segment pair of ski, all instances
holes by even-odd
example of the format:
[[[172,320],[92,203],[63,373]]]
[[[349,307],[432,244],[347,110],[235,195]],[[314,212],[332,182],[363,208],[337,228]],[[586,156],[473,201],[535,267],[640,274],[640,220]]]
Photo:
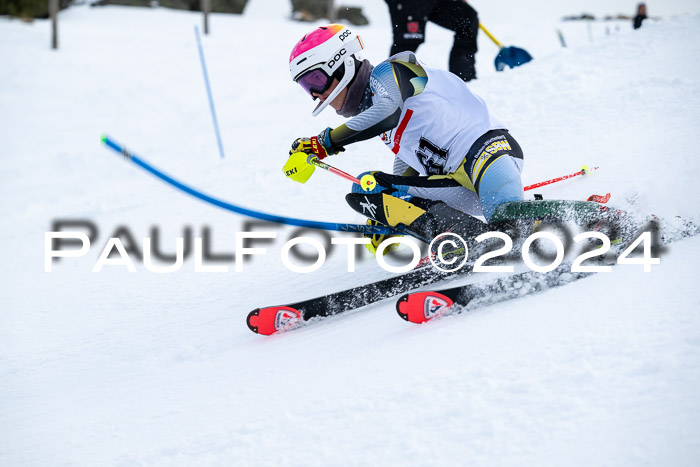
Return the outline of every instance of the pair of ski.
[[[568,284],[596,273],[590,272],[572,272],[572,263],[566,262],[546,273],[529,271],[486,281],[479,281],[455,287],[411,292],[448,279],[464,278],[474,273],[469,263],[458,272],[443,272],[435,269],[429,264],[399,276],[395,276],[365,285],[289,304],[255,309],[247,315],[247,325],[255,333],[268,335],[291,330],[323,318],[399,296],[396,306],[399,316],[408,322],[421,323],[452,313],[471,310]],[[597,218],[595,210],[604,215],[601,219],[612,212],[601,206],[596,209],[594,203],[551,201],[513,203],[506,215],[512,219],[558,219],[571,218],[571,207]],[[698,234],[700,228],[691,222],[678,219],[681,224],[663,237],[650,243],[663,244]],[[619,238],[619,246],[623,247],[638,237],[639,228],[633,228],[633,223],[627,222]],[[588,217],[578,217],[578,225],[582,224]],[[657,219],[652,230],[658,233]]]
[[[594,273],[572,273],[570,262],[547,273],[530,271],[483,282],[477,282],[459,286],[425,291],[409,292],[451,278],[462,278],[472,275],[473,271],[458,273],[444,273],[427,266],[402,275],[385,279],[362,286],[290,304],[255,309],[248,314],[247,325],[255,333],[266,335],[289,331],[313,322],[321,318],[352,310],[403,294],[396,302],[397,312],[402,319],[414,323],[423,323],[456,312],[468,311],[567,284],[588,276]]]
[[[469,263],[456,272],[443,272],[423,262],[424,266],[400,276],[395,276],[365,285],[318,297],[289,304],[255,309],[248,314],[246,323],[254,333],[269,335],[294,329],[317,319],[356,309],[383,300],[395,297],[446,279],[461,277],[472,274]],[[456,288],[436,291],[431,293],[421,292],[405,295],[399,299],[397,311],[402,318],[412,322],[420,323],[444,314],[455,305],[463,306],[473,301],[484,287],[491,293],[495,290],[510,289],[512,285],[524,281],[532,283],[534,288],[540,287],[541,273],[525,273],[497,280],[490,284],[474,284]],[[572,201],[548,200],[506,203],[499,208],[501,212],[495,216],[504,220],[528,222],[546,220],[557,222],[575,219],[581,224],[608,214],[608,209],[596,203]],[[547,273],[559,281],[565,267]],[[506,297],[510,295],[502,293],[493,296]]]
[[[249,328],[255,333],[269,335],[290,330],[301,326],[311,321],[359,308],[436,282],[459,274],[455,273],[448,273],[433,269],[431,265],[426,265],[420,268],[398,276],[394,276],[364,285],[314,298],[279,306],[275,306],[255,309],[248,314],[246,322]]]

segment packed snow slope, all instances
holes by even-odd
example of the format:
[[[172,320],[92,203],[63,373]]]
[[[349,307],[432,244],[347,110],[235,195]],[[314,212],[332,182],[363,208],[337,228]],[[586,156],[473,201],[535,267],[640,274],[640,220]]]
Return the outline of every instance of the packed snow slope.
[[[216,196],[250,208],[288,216],[335,222],[365,222],[343,204],[348,183],[319,170],[305,186],[286,181],[281,170],[291,141],[342,121],[330,111],[311,119],[312,101],[288,79],[287,60],[292,45],[313,25],[290,22],[287,1],[254,0],[243,16],[212,15],[211,32],[203,41],[226,157],[219,159],[193,31],[199,14],[161,9],[74,7],[60,13],[60,50],[49,51],[49,23],[0,19],[0,182],[2,229],[0,300],[0,465],[615,465],[692,466],[700,463],[700,346],[699,237],[673,243],[651,273],[626,265],[556,290],[418,326],[400,321],[390,300],[271,339],[252,334],[245,326],[245,316],[252,308],[294,301],[389,276],[368,256],[358,263],[356,273],[346,273],[346,253],[335,249],[322,268],[311,274],[293,274],[280,263],[280,250],[295,229],[245,225],[246,219],[203,203],[171,188],[99,144],[103,131],[171,175]],[[673,0],[650,5],[651,20],[634,32],[628,22],[560,23],[561,16],[589,11],[598,15],[634,12],[634,2],[475,2],[484,23],[505,43],[527,48],[536,60],[517,69],[496,74],[491,63],[498,50],[480,35],[477,81],[470,85],[508,125],[525,150],[525,184],[577,171],[583,164],[601,166],[596,174],[539,190],[548,198],[583,199],[592,193],[612,193],[611,205],[668,219],[680,216],[700,223],[697,137],[700,132],[700,4]],[[124,242],[129,233],[140,250],[143,238],[151,237],[161,250],[173,254],[178,236],[202,237],[208,227],[214,254],[233,254],[236,231],[275,231],[278,237],[236,273],[233,260],[206,264],[228,267],[228,272],[196,273],[192,254],[177,272],[156,275],[134,256],[137,273],[115,265],[91,272],[109,237],[119,229]],[[90,221],[99,230],[86,256],[54,261],[52,273],[44,272],[44,236],[56,220]],[[367,46],[367,57],[375,63],[386,57],[390,43],[389,18],[383,1],[360,1],[373,23],[357,28]],[[391,167],[392,155],[378,140],[354,145],[330,162],[351,173]],[[431,26],[420,56],[432,66],[445,67],[451,39],[447,31]],[[557,28],[566,36],[569,48],[559,46]]]

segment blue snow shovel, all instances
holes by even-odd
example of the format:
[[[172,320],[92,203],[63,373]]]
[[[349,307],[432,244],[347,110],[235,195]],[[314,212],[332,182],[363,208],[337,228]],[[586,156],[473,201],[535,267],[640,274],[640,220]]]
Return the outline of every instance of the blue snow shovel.
[[[514,46],[504,47],[480,22],[479,26],[482,31],[501,49],[495,59],[494,63],[497,71],[503,71],[506,66],[512,68],[519,66],[532,60],[533,57],[525,50]]]

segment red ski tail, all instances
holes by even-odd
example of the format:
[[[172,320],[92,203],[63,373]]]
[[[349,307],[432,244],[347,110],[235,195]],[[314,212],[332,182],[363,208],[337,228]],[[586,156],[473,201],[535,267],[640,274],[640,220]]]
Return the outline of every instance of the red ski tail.
[[[594,194],[588,197],[586,201],[591,201],[603,204],[608,202],[611,196],[611,193],[607,193],[606,195],[598,195]]]
[[[297,327],[304,323],[300,312],[294,308],[283,306],[276,307],[270,307],[254,310],[249,313],[246,321],[249,328],[256,333],[266,335],[287,331]]]
[[[401,318],[407,321],[420,324],[447,313],[453,302],[449,297],[438,292],[431,292],[420,292],[408,294],[401,297],[397,302],[397,312]]]

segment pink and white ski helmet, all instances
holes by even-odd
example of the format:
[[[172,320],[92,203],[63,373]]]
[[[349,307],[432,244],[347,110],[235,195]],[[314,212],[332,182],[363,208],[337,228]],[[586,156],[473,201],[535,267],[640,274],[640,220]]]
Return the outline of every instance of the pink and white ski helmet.
[[[317,115],[348,85],[355,75],[355,55],[364,49],[361,38],[341,23],[318,27],[304,36],[294,47],[290,55],[289,64],[290,73],[293,80],[298,83],[315,99],[312,93],[322,94],[329,88],[334,77],[339,80],[339,84],[324,102],[319,103],[312,113],[313,117]]]

